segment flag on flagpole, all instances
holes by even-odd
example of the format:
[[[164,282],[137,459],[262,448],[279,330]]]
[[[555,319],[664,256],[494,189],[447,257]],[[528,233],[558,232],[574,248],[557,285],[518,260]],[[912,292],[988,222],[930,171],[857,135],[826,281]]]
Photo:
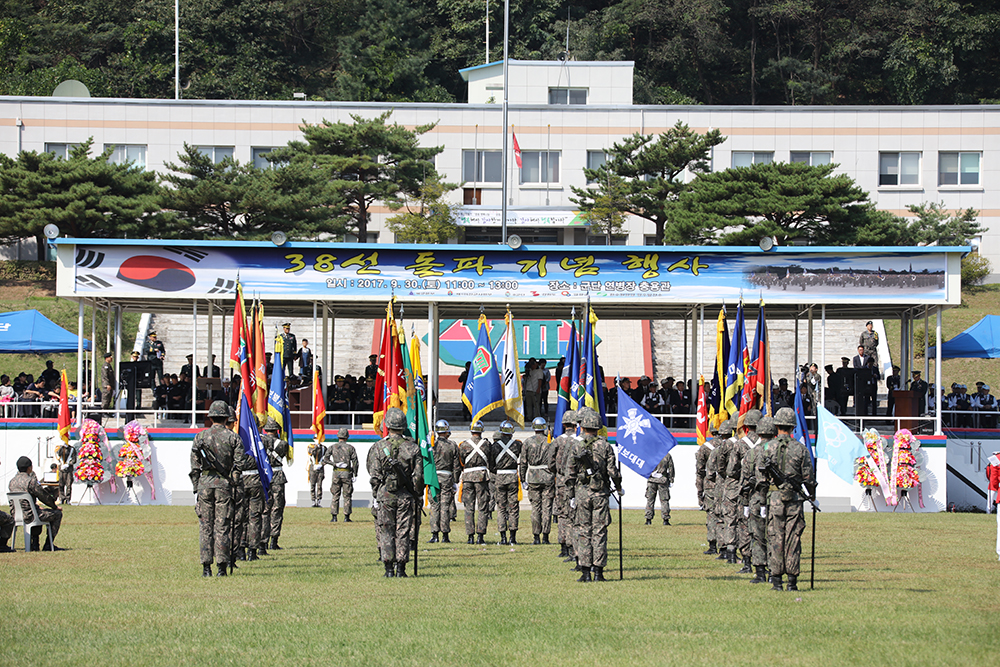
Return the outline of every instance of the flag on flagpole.
[[[678,442],[660,421],[652,416],[618,387],[618,401],[619,411],[617,431],[617,448],[619,461],[642,476],[648,479],[659,463]]]
[[[234,328],[239,326],[240,332],[235,356],[239,365],[241,380],[240,400],[237,410],[238,431],[246,453],[254,459],[266,494],[269,495],[273,473],[261,437],[258,423],[252,411],[250,381],[251,376],[245,322],[241,317],[243,310],[242,289],[237,281],[237,301],[234,314]]]
[[[744,415],[751,409],[759,409],[765,415],[770,414],[771,383],[770,379],[769,356],[765,311],[762,303],[756,326],[754,345],[750,351],[749,361],[746,368],[746,375],[741,394],[738,424],[742,428]]]
[[[392,309],[395,301],[394,296],[386,307],[386,317],[382,334],[382,343],[379,358],[379,368],[375,384],[375,399],[373,411],[374,430],[384,435],[388,432],[382,423],[385,412],[392,407],[398,407],[406,411],[406,385],[398,334]]]
[[[437,475],[436,466],[430,440],[431,432],[427,413],[426,388],[423,381],[422,365],[420,355],[420,343],[418,338],[411,330],[411,337],[409,349],[410,366],[412,370],[416,413],[414,424],[414,439],[420,448],[423,467],[423,473],[424,483],[433,499],[437,499],[440,492],[440,483]]]
[[[470,373],[463,396],[463,401],[472,416],[471,421],[475,422],[495,408],[504,405],[502,384],[489,336],[488,323],[485,315],[481,314],[478,321],[478,331],[476,351],[471,362]]]
[[[818,424],[816,446],[816,459],[826,459],[831,472],[846,482],[853,483],[855,459],[867,454],[867,449],[861,440],[842,422],[822,405],[816,405]]]
[[[268,400],[267,365],[263,323],[264,317],[263,303],[259,302],[255,311],[254,326],[254,378],[256,386],[254,411],[257,416],[259,422],[263,422],[266,418],[268,412],[267,405]],[[282,364],[282,356],[275,356],[275,365]]]
[[[574,410],[578,410],[581,405],[583,368],[582,353],[582,341],[580,338],[580,328],[574,318],[572,329],[572,340],[573,346],[567,357],[568,361],[570,382],[569,395],[569,409]]]
[[[314,368],[313,373],[312,392],[313,390],[313,411],[311,429],[313,431],[316,443],[323,443],[325,440],[325,422],[326,412],[323,400],[319,368]]]
[[[726,368],[724,396],[725,411],[730,416],[736,416],[739,412],[739,397],[744,381],[746,365],[748,358],[742,300],[738,307]]]
[[[57,420],[59,435],[63,442],[68,444],[70,439],[70,434],[71,420],[69,406],[69,385],[66,370],[62,369],[60,376],[61,382],[60,391],[59,408]]]
[[[237,281],[234,313],[232,327],[232,337],[230,363],[230,367],[239,372],[241,368],[240,353],[241,341],[246,339],[246,321],[245,308],[241,284]]]
[[[796,423],[793,433],[793,437],[803,444],[809,454],[810,462],[815,472],[815,456],[814,456],[805,413],[801,391],[801,384],[798,373],[796,373],[796,383],[794,397],[794,408],[796,416]]]
[[[268,395],[267,416],[274,418],[280,428],[280,437],[288,443],[288,463],[294,463],[294,439],[292,429],[290,410],[284,373],[284,365],[280,363],[274,363],[272,371]],[[275,344],[275,357],[280,360],[283,347],[283,341],[279,336]],[[319,402],[322,404],[322,397]]]
[[[717,428],[726,417],[723,397],[725,372],[726,364],[728,360],[730,343],[725,305],[720,310],[717,320],[716,353],[716,360],[713,377],[707,397],[709,424]]]
[[[522,168],[522,163],[521,150],[517,141],[516,134],[512,133],[513,137],[513,146],[515,161],[518,168]]]
[[[579,362],[574,362],[574,357],[578,355],[577,341],[578,340],[575,317],[572,321],[570,337],[568,342],[562,374],[559,380],[559,385],[557,389],[557,401],[554,424],[556,429],[562,424],[562,418],[566,411],[571,410],[571,388],[573,384],[574,367],[578,368]]]
[[[604,410],[603,391],[603,378],[600,371],[596,349],[594,327],[599,319],[588,304],[583,341],[582,380],[582,391],[581,404],[595,410],[601,417],[602,426],[598,433],[605,437],[607,433],[607,418]]]
[[[696,422],[696,428],[697,444],[701,445],[707,440],[708,432],[708,415],[704,379],[703,375],[699,377],[697,405]]]
[[[508,308],[505,318],[506,330],[504,336],[504,348],[502,369],[504,390],[504,404],[506,416],[524,428],[524,413],[520,367],[518,357],[516,332],[512,315]]]

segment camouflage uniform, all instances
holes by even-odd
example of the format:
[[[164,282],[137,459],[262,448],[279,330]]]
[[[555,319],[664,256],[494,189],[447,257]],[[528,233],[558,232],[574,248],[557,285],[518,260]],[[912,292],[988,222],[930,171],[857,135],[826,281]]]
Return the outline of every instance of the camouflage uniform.
[[[738,524],[743,512],[743,505],[740,500],[741,490],[740,481],[742,461],[745,445],[741,446],[742,441],[730,438],[726,448],[726,467],[724,471],[720,469],[718,474],[726,476],[723,484],[721,509],[723,528],[722,544],[726,547],[730,562],[736,562],[736,551],[738,543]]]
[[[498,511],[498,527],[502,534],[509,530],[513,534],[518,530],[519,520],[519,505],[518,494],[519,486],[518,467],[523,444],[520,440],[513,439],[510,435],[501,435],[492,444],[492,457],[494,465],[495,499]],[[502,536],[501,545],[507,541]],[[512,535],[512,540],[516,539],[516,535]]]
[[[756,568],[765,568],[767,563],[766,520],[761,515],[762,508],[766,506],[766,488],[758,484],[756,478],[756,469],[758,457],[765,449],[767,441],[762,438],[753,447],[749,448],[744,458],[741,473],[741,485],[743,494],[748,500],[747,532],[749,536],[751,563]]]
[[[243,465],[241,473],[244,490],[244,500],[246,531],[244,542],[247,548],[251,550],[251,557],[256,557],[255,551],[267,545],[261,543],[263,532],[262,527],[263,513],[265,505],[265,498],[263,486],[255,460],[250,456],[246,456]]]
[[[286,500],[284,486],[288,482],[283,470],[282,460],[288,457],[288,443],[269,433],[266,433],[261,437],[273,471],[273,476],[266,504],[265,514],[269,517],[269,521],[264,530],[263,542],[270,538],[270,548],[278,549],[277,542],[280,537]]]
[[[248,518],[248,508],[249,500],[245,490],[244,480],[242,474],[242,469],[234,466],[232,478],[232,493],[231,514],[232,526],[231,549],[233,556],[232,560],[244,560],[247,546]]]
[[[74,473],[74,469],[78,459],[78,453],[76,448],[71,444],[66,443],[59,446],[56,451],[59,464],[59,502],[67,504],[71,502]]]
[[[461,471],[459,460],[458,446],[448,438],[438,437],[433,448],[436,469],[440,485],[440,492],[437,499],[432,498],[430,504],[430,530],[434,533],[442,532],[446,535],[450,532],[451,506],[454,501],[456,484]]]
[[[587,435],[582,440],[575,442],[569,456],[566,485],[574,491],[576,525],[579,532],[575,546],[578,562],[581,568],[594,567],[602,570],[607,562],[607,536],[610,523],[609,499],[611,483],[620,488],[621,480],[614,451],[605,439],[597,435]]]
[[[758,483],[768,485],[767,524],[768,564],[776,588],[780,588],[782,574],[789,574],[789,586],[794,587],[800,569],[801,535],[805,528],[805,521],[803,513],[803,498],[800,488],[803,483],[810,494],[814,493],[815,485],[812,468],[807,451],[803,445],[786,434],[781,434],[767,443],[756,464],[756,478]],[[766,467],[767,460],[771,460],[786,479],[781,483]]]
[[[349,521],[352,510],[353,482],[356,478],[359,470],[359,462],[355,448],[347,442],[347,437],[341,438],[327,450],[323,462],[332,466],[333,470],[330,490],[332,495],[330,509],[332,518],[335,519],[339,511],[341,496],[343,496],[343,502],[345,521]]]
[[[714,476],[710,478],[708,474],[708,462],[717,444],[714,438],[711,442],[707,440],[698,448],[695,455],[696,467],[696,486],[699,505],[706,513],[706,526],[709,549],[706,553],[715,553],[717,539],[714,529],[714,524],[709,520],[711,515],[709,511],[708,502],[714,486]]]
[[[323,490],[323,483],[325,479],[325,462],[324,457],[327,451],[326,447],[320,443],[312,443],[306,447],[309,458],[308,476],[310,491],[310,497],[313,507],[319,507],[322,500]]]
[[[0,511],[0,551],[13,550],[13,545],[8,546],[8,542],[13,532],[15,522],[12,516],[6,512]]]
[[[717,435],[710,443],[706,442],[704,446],[699,449],[699,454],[703,450],[707,450],[703,479],[703,500],[706,513],[707,538],[710,546],[709,550],[713,552],[721,536],[718,529],[718,524],[715,512],[716,503],[717,477],[717,468],[718,456],[726,440]]]
[[[558,519],[558,542],[565,546],[567,553],[569,547],[575,544],[573,525],[575,513],[570,506],[570,499],[574,492],[566,483],[570,453],[574,444],[582,440],[575,434],[575,425],[570,424],[571,429],[556,438],[553,442],[555,469],[556,495],[555,508]]]
[[[541,533],[544,537],[543,543],[548,544],[555,496],[555,456],[556,452],[555,443],[550,443],[545,433],[536,433],[524,441],[519,470],[521,479],[527,484],[529,501],[531,505],[531,516],[532,532],[536,541]]]
[[[380,545],[382,544],[381,527],[377,519],[378,515],[378,508],[377,510],[379,489],[375,481],[372,477],[376,461],[377,449],[373,444],[369,449],[366,459],[366,469],[369,475],[372,492],[372,502],[370,506],[370,510],[375,526],[377,548],[379,552],[379,557],[381,560],[381,549]]]
[[[417,444],[403,434],[392,433],[372,446],[375,451],[371,475],[373,495],[377,493],[378,505],[376,520],[381,529],[379,536],[381,557],[384,563],[405,564],[409,559],[411,534],[417,500],[423,493],[423,475],[421,454]]]
[[[675,477],[675,470],[671,455],[667,453],[651,474],[646,486],[646,504],[645,517],[648,524],[655,517],[655,502],[658,495],[661,506],[661,514],[664,525],[669,525],[670,513],[670,489]]]
[[[739,456],[740,470],[735,482],[738,492],[738,500],[736,520],[736,546],[742,555],[748,572],[752,560],[751,547],[751,539],[749,529],[749,516],[750,494],[749,488],[745,486],[747,476],[746,472],[748,465],[753,475],[753,463],[749,462],[750,453],[754,451],[760,440],[755,431],[750,431],[739,440],[735,446]]]
[[[8,490],[12,493],[28,493],[35,499],[38,510],[39,519],[43,522],[48,522],[51,527],[51,537],[53,544],[60,528],[63,512],[55,503],[55,497],[50,491],[41,486],[33,472],[19,472],[9,481]],[[2,527],[6,520],[0,520],[0,543],[5,544],[12,533],[14,526],[14,513],[13,502],[10,502],[11,516],[9,527]],[[26,513],[30,511],[27,501],[22,501],[22,510]],[[37,539],[37,533],[32,536],[32,545]]]
[[[477,534],[481,537],[485,535],[488,525],[487,507],[488,501],[488,485],[489,471],[492,467],[490,440],[483,438],[477,439],[474,433],[472,439],[464,441],[459,445],[459,458],[463,470],[461,475],[462,491],[461,501],[465,509],[465,527],[468,537]]]
[[[240,438],[221,423],[215,423],[209,428],[201,431],[194,437],[190,457],[191,469],[190,476],[197,499],[197,511],[200,521],[200,552],[202,565],[210,565],[214,558],[219,565],[231,563],[232,526],[231,522],[232,500],[232,472],[245,469],[245,453]]]

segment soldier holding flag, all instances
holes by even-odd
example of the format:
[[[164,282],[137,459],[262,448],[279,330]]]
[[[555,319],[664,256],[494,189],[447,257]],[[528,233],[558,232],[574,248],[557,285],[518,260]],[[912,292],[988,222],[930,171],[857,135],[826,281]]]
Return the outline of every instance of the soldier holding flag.
[[[371,484],[378,503],[376,522],[380,528],[378,535],[381,559],[385,568],[385,577],[407,577],[406,568],[410,553],[411,532],[415,517],[417,499],[423,496],[424,483],[422,461],[420,451],[415,442],[405,435],[407,425],[405,412],[397,408],[388,408],[384,422],[390,434],[373,445],[374,456],[371,461]]]

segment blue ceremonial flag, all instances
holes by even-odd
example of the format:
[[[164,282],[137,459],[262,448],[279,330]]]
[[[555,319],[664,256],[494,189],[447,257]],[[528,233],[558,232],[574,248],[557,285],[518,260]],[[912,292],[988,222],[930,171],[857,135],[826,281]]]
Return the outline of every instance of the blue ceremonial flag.
[[[749,352],[747,348],[743,305],[741,300],[738,307],[726,368],[723,396],[724,408],[729,416],[737,416],[739,412],[740,394],[744,382],[746,366],[749,361]]]
[[[570,336],[567,347],[566,359],[557,389],[557,404],[555,412],[555,418],[554,423],[556,432],[562,423],[562,419],[566,411],[571,410],[571,393],[574,382],[574,362],[577,369],[580,363],[572,361],[578,355],[577,348],[577,334],[575,318],[572,323]]]
[[[580,403],[595,410],[600,415],[602,424],[601,434],[606,436],[607,418],[603,398],[604,382],[599,366],[596,348],[596,343],[593,326],[599,321],[593,310],[588,307],[583,340],[583,354],[581,374],[582,393]]]
[[[621,462],[647,479],[662,459],[678,442],[659,420],[654,418],[618,387],[618,422],[616,439],[618,447],[618,457]]]
[[[280,437],[289,444],[289,453],[288,457],[290,464],[293,460],[294,444],[292,432],[290,411],[288,403],[284,372],[284,364],[274,363],[269,385],[268,397],[267,416],[275,419],[279,426]],[[274,356],[277,360],[282,358],[283,340],[280,336],[276,339]]]
[[[816,446],[816,458],[827,459],[829,470],[847,483],[853,482],[854,464],[855,459],[866,454],[867,450],[862,441],[845,425],[823,406],[817,404],[818,428]]]
[[[498,367],[490,341],[487,323],[485,315],[480,315],[476,351],[471,362],[470,372],[463,396],[463,401],[472,415],[471,419],[473,423],[495,408],[503,405],[503,388]]]
[[[796,384],[794,396],[794,409],[796,416],[796,425],[793,432],[793,437],[801,442],[809,453],[810,461],[815,472],[815,458],[810,441],[808,427],[801,392],[801,383],[796,373]]]
[[[240,392],[240,405],[238,423],[238,432],[244,447],[244,451],[255,460],[260,479],[264,489],[265,497],[269,497],[273,473],[258,427],[257,423],[249,404],[245,392]]]

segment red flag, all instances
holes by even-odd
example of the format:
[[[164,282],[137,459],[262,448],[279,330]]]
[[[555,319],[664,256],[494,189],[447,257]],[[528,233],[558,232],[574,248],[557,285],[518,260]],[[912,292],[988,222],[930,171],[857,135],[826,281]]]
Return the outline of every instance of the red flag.
[[[755,335],[755,339],[746,368],[746,375],[740,403],[738,425],[742,428],[744,415],[751,409],[761,409],[766,415],[769,411],[770,403],[770,393],[769,352],[764,305],[761,304]]]
[[[244,305],[241,285],[237,282],[237,294],[235,303],[232,327],[230,367],[239,371],[240,365],[240,341],[243,336],[246,325],[245,309]]]
[[[513,137],[513,143],[514,155],[517,167],[520,168],[522,167],[521,149],[520,148],[515,134],[512,133]]]
[[[65,443],[69,444],[70,434],[70,426],[71,422],[68,398],[69,390],[68,381],[65,368],[61,372],[61,384],[59,405],[58,418],[57,424],[60,437]]]
[[[708,433],[708,415],[707,404],[704,385],[704,380],[703,376],[699,376],[697,407],[696,418],[696,429],[697,443],[700,445],[706,441]]]
[[[313,389],[313,410],[312,429],[314,433],[316,442],[321,443],[325,441],[325,418],[326,414],[320,382],[320,372],[318,367],[314,368]]]
[[[382,432],[382,420],[385,412],[389,406],[389,386],[387,381],[390,377],[387,373],[391,355],[391,343],[394,337],[392,333],[393,329],[392,320],[392,302],[387,306],[381,339],[381,346],[378,361],[378,370],[375,381],[375,392],[373,411],[373,427],[376,432]]]
[[[263,311],[263,304],[259,303],[254,314],[254,352],[252,357],[253,363],[253,373],[255,388],[253,410],[261,424],[267,418],[267,401],[268,397],[266,367],[266,359],[263,323],[264,316]],[[281,363],[281,359],[277,359],[274,363]]]

